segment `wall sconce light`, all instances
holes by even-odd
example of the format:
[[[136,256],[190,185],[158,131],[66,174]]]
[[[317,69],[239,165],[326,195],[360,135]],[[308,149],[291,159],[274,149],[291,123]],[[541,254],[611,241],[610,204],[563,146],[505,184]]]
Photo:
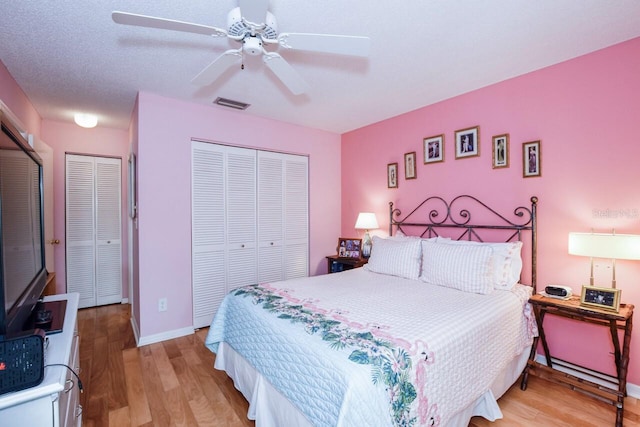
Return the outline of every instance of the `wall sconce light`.
[[[355,225],[355,229],[364,229],[365,233],[363,239],[362,249],[362,253],[363,257],[369,257],[371,252],[372,244],[371,238],[369,234],[369,230],[377,229],[379,226],[376,217],[374,213],[366,212],[360,212]]]

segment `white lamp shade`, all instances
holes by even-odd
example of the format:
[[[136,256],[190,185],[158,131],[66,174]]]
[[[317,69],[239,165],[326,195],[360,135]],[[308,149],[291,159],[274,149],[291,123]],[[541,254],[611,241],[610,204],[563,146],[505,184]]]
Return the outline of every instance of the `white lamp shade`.
[[[378,222],[374,213],[367,212],[359,213],[355,226],[355,229],[361,229],[370,230],[379,228]]]
[[[585,256],[597,258],[605,258],[627,260],[640,260],[640,235],[616,234],[586,233],[569,233],[568,253],[574,255]]]

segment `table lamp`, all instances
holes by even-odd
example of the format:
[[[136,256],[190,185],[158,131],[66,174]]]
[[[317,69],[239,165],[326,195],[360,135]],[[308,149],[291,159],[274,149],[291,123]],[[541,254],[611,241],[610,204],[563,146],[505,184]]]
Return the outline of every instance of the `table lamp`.
[[[379,227],[375,214],[370,212],[360,212],[355,225],[355,229],[364,229],[365,233],[363,237],[362,252],[362,256],[366,258],[370,256],[372,246],[372,242],[371,238],[369,234],[369,230],[380,228]]]
[[[633,260],[640,260],[640,235],[636,235],[608,233],[573,233],[569,233],[568,254],[591,257],[590,286],[594,286],[593,263],[593,258],[608,258],[612,259],[612,288],[616,289],[615,265],[616,259]]]

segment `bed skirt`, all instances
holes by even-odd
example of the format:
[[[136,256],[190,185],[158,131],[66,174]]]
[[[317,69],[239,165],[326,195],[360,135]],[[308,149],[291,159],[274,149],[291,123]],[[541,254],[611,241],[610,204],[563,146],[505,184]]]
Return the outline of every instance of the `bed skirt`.
[[[283,426],[312,427],[306,417],[289,401],[281,394],[250,364],[230,346],[226,342],[221,342],[217,351],[214,368],[225,371],[234,382],[235,387],[242,393],[249,403],[247,417],[256,422],[256,427],[279,427]],[[472,416],[481,416],[491,421],[502,418],[502,413],[496,401],[516,382],[527,362],[531,347],[528,347],[499,374],[493,382],[491,388],[474,402],[454,416],[447,427],[467,427]]]

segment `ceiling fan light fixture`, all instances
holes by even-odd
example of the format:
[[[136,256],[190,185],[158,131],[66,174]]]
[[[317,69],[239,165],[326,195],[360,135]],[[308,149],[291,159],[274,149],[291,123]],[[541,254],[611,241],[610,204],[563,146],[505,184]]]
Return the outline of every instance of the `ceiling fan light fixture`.
[[[213,102],[215,104],[222,106],[239,110],[246,110],[250,105],[250,104],[221,97],[217,97]]]
[[[92,128],[96,127],[98,119],[96,115],[84,113],[74,113],[74,120],[77,125],[86,128]]]

